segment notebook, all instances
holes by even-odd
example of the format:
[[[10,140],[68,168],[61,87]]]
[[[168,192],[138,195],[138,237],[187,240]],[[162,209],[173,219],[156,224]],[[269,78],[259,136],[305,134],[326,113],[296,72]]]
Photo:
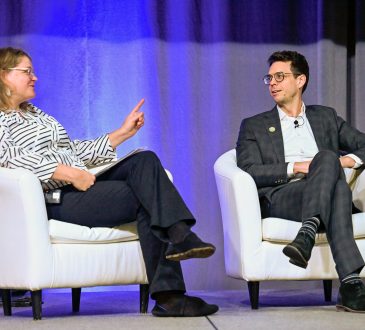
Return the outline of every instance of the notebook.
[[[88,167],[88,171],[93,174],[97,177],[104,173],[113,167],[117,164],[131,156],[142,151],[148,150],[147,149],[147,147],[139,147],[139,148],[131,150],[131,151],[116,160],[110,161],[111,162],[106,162],[96,165]]]

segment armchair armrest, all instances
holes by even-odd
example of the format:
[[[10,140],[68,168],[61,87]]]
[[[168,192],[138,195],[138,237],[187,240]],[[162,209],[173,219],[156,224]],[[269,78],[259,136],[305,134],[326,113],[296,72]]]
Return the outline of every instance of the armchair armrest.
[[[42,285],[41,281],[48,284],[51,280],[52,260],[52,255],[51,246],[48,229],[48,222],[43,193],[39,180],[34,174],[27,170],[23,169],[14,169],[0,168],[0,210],[1,214],[0,229],[1,236],[0,241],[0,258],[1,270],[0,287],[39,289]],[[23,282],[26,278],[27,283]]]
[[[353,202],[356,207],[363,212],[365,212],[365,171],[362,171],[357,178],[354,184],[351,186],[352,190],[353,198]],[[349,172],[352,174],[356,171],[360,171],[358,170],[350,170]],[[346,172],[345,170],[346,177],[350,177]]]
[[[257,190],[255,183],[250,175],[237,167],[235,150],[234,149],[227,152],[218,158],[214,165],[214,169],[222,216],[224,235],[224,245],[226,270],[229,275],[240,278],[243,272],[242,267],[245,267],[241,260],[246,259],[250,259],[260,252],[260,248],[262,241],[262,227],[261,214]]]
[[[169,170],[165,169],[165,171],[167,175],[171,182],[173,182],[173,176],[171,172]]]

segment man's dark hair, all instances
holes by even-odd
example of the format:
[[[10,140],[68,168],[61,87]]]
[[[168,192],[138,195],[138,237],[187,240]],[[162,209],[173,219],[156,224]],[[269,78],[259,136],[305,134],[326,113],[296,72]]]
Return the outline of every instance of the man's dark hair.
[[[268,59],[269,66],[270,66],[275,62],[291,62],[291,69],[292,73],[296,76],[303,74],[306,76],[306,82],[303,87],[302,92],[303,94],[306,89],[307,85],[309,81],[309,68],[308,63],[305,57],[301,54],[295,51],[289,51],[283,50],[285,51],[279,51],[272,53]]]

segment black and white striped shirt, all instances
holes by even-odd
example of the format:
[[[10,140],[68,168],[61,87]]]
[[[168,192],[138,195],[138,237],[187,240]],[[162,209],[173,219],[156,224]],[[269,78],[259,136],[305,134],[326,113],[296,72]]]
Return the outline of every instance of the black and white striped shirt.
[[[11,169],[20,167],[32,171],[40,180],[44,189],[52,189],[64,186],[67,182],[57,181],[50,179],[59,164],[64,164],[77,168],[86,170],[88,166],[97,164],[114,159],[117,155],[111,146],[107,133],[93,140],[77,140],[71,141],[66,131],[60,123],[36,107],[30,104],[27,111],[10,111],[8,112],[0,111],[0,166],[6,167]]]

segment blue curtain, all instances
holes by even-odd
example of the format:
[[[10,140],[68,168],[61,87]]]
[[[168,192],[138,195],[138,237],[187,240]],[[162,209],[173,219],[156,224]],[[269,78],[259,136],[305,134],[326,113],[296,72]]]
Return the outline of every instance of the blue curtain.
[[[146,146],[158,153],[165,167],[171,170],[176,185],[198,220],[196,230],[204,238],[215,243],[219,249],[215,257],[202,261],[191,261],[184,264],[188,287],[194,289],[218,289],[237,288],[240,284],[225,277],[222,227],[212,165],[219,155],[235,146],[240,123],[243,118],[272,108],[273,104],[261,79],[267,71],[266,59],[274,50],[293,49],[305,54],[311,66],[311,77],[305,96],[306,104],[317,103],[335,107],[341,115],[351,121],[361,129],[365,129],[365,120],[361,114],[364,100],[365,52],[365,25],[362,14],[365,10],[363,1],[297,0],[256,1],[242,0],[69,0],[59,1],[37,0],[1,0],[0,5],[0,47],[11,46],[24,48],[31,55],[38,80],[36,88],[37,96],[33,103],[58,119],[73,138],[92,138],[116,128],[127,114],[143,96],[146,100],[144,108],[147,123],[138,135],[118,149],[121,154],[136,146]],[[209,278],[199,276],[199,274],[210,274]]]

